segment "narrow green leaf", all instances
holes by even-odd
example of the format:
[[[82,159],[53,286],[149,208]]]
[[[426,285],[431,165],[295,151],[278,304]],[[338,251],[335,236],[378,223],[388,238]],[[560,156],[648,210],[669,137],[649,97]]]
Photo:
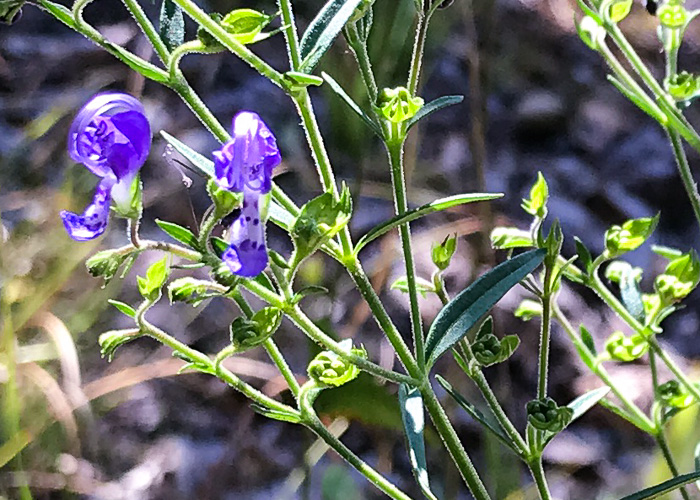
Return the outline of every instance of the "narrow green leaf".
[[[181,8],[171,0],[162,0],[159,22],[159,35],[170,51],[184,43],[185,33],[185,26],[183,13]]]
[[[402,224],[410,222],[428,214],[463,204],[480,201],[486,201],[496,199],[504,195],[500,193],[471,193],[469,194],[461,194],[439,199],[407,212],[401,216],[396,216],[370,230],[367,234],[360,238],[355,247],[356,255],[362,248],[375,239]]]
[[[593,260],[591,253],[585,245],[579,238],[575,236],[574,238],[576,246],[576,252],[583,266],[584,273],[588,273],[590,272]]]
[[[570,420],[565,427],[568,427],[574,421],[584,414],[594,406],[611,391],[610,387],[605,386],[597,389],[592,390],[580,396],[567,405],[573,412]],[[556,434],[552,433],[546,433],[545,438],[545,444],[549,442]]]
[[[288,412],[276,410],[271,409],[256,403],[252,403],[251,407],[255,412],[269,418],[281,421],[293,423],[300,423],[301,419],[299,415],[295,413]]]
[[[156,224],[166,233],[174,239],[192,248],[198,248],[197,238],[195,236],[190,230],[177,224],[156,219]]]
[[[159,83],[169,83],[169,78],[168,73],[164,71],[152,64],[142,59],[120,46],[109,41],[105,41],[100,44],[120,59],[132,69],[142,75],[149,79]]]
[[[532,239],[531,232],[512,227],[495,227],[491,233],[490,237],[492,247],[496,249],[505,249],[529,247],[534,246]]]
[[[420,110],[411,118],[406,123],[406,130],[410,130],[417,122],[433,113],[442,109],[463,102],[464,96],[460,95],[452,95],[450,96],[444,96],[429,102],[420,108]]]
[[[296,218],[284,208],[274,201],[271,201],[268,210],[268,216],[270,221],[286,231],[289,232],[293,226]]]
[[[421,395],[418,389],[414,387],[410,387],[406,384],[399,385],[399,400],[401,411],[403,424],[409,450],[409,456],[413,472],[416,480],[426,498],[430,500],[438,500],[430,489],[423,433],[425,426],[425,417],[423,404]]]
[[[424,298],[428,292],[435,292],[435,289],[433,283],[420,277],[416,277],[416,288],[418,292]],[[405,293],[409,293],[408,280],[406,276],[402,276],[393,283],[390,288],[398,290]]]
[[[378,137],[382,138],[383,136],[380,128],[371,117],[364,112],[359,106],[331,76],[324,72],[322,72],[322,76],[333,92],[337,94],[369,127]]]
[[[217,237],[211,237],[210,242],[214,251],[217,255],[219,257],[228,249],[229,245],[226,241],[221,238]]]
[[[171,145],[197,169],[205,176],[208,177],[213,178],[215,174],[214,169],[214,162],[194,150],[166,132],[161,130],[160,135]]]
[[[608,75],[607,78],[609,82],[613,84],[621,93],[631,101],[640,109],[659,122],[663,124],[668,120],[665,116],[649,106],[636,92],[632,90],[612,75]]]
[[[46,0],[40,0],[39,3],[40,6],[45,9],[51,14],[69,27],[74,28],[75,22],[72,13],[69,9],[64,6],[57,3]]]
[[[432,366],[441,355],[457,342],[512,288],[542,263],[546,252],[543,248],[526,252],[495,267],[483,275],[458,295],[440,311],[430,328],[426,341],[426,356],[428,366]]]
[[[514,445],[511,441],[505,434],[498,423],[486,417],[472,404],[456,391],[454,389],[449,382],[439,375],[435,375],[438,382],[472,418],[477,421],[496,436],[501,442],[509,448],[515,451]]]
[[[136,314],[135,309],[129,305],[123,302],[112,299],[108,299],[108,303],[115,307],[119,311],[128,316],[134,318]]]
[[[583,326],[585,325],[580,325],[580,333],[582,341],[591,353],[595,356],[597,355],[597,351],[594,340],[592,336],[588,330]]]
[[[619,500],[648,500],[656,498],[673,491],[700,478],[700,471],[681,475],[663,482],[657,485],[640,491],[628,496],[626,496]]]
[[[311,73],[352,15],[362,0],[329,0],[312,21],[303,36],[300,43],[300,52],[302,61],[299,71],[305,73]]]

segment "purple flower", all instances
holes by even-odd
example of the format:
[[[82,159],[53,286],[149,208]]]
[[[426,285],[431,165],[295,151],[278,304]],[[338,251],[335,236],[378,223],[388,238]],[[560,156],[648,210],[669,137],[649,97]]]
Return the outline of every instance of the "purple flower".
[[[221,258],[236,275],[247,277],[254,277],[261,273],[267,265],[268,259],[265,238],[264,222],[262,218],[263,205],[267,201],[261,196],[270,192],[272,184],[272,171],[282,161],[274,135],[256,113],[243,110],[233,118],[233,138],[219,150],[214,152],[216,181],[223,188],[232,191],[242,191],[244,195],[241,213],[229,229],[230,245]]]
[[[123,93],[103,93],[95,96],[81,109],[72,124],[68,137],[68,151],[73,160],[82,164],[89,170],[101,178],[92,202],[81,215],[63,210],[60,215],[67,231],[72,238],[78,241],[90,240],[100,236],[105,230],[109,219],[110,202],[113,198],[120,212],[127,213],[131,210],[132,197],[131,189],[139,170],[145,162],[149,152],[151,141],[151,131],[142,105],[136,98]]]

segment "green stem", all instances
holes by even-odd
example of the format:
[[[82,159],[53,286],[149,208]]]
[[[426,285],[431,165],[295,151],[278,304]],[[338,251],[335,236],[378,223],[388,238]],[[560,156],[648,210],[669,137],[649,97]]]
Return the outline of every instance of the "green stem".
[[[220,217],[215,207],[211,207],[204,219],[201,225],[200,230],[198,237],[198,246],[202,249],[209,248],[209,241],[211,233],[216,225],[220,219]]]
[[[429,414],[441,438],[469,489],[476,500],[490,500],[490,497],[461,441],[430,385],[426,383],[422,388],[421,393],[423,397],[425,407]]]
[[[417,29],[415,38],[408,80],[407,84],[407,88],[411,96],[415,96],[418,88],[422,60],[430,17],[430,14],[426,15],[419,15]]]
[[[218,52],[222,49],[215,47],[208,47],[199,40],[193,40],[180,45],[173,50],[167,62],[170,78],[174,83],[181,75],[179,69],[179,64],[182,58],[186,55],[194,53],[205,54]],[[123,0],[127,2],[131,0]]]
[[[356,24],[350,23],[345,28],[344,33],[349,46],[355,58],[370,99],[370,103],[375,104],[378,96],[378,89],[367,48],[366,42],[360,38]]]
[[[656,426],[642,410],[620,390],[603,366],[596,361],[595,356],[588,348],[581,339],[567,318],[562,312],[556,303],[553,306],[553,315],[564,329],[580,353],[584,353],[588,357],[589,365],[596,376],[602,380],[611,390],[630,412],[635,419],[634,424],[649,434],[654,435]]]
[[[547,483],[543,468],[542,461],[542,457],[538,457],[528,464],[531,474],[534,480],[540,496],[541,500],[550,500],[552,499]]]
[[[406,270],[409,295],[411,318],[415,356],[420,370],[425,370],[425,355],[423,325],[419,306],[414,259],[411,240],[410,227],[408,223],[399,225],[399,230]],[[403,161],[403,141],[387,144],[387,149],[391,166],[391,174],[396,215],[404,215],[408,209]]]
[[[290,0],[278,0],[278,4],[282,15],[282,22],[286,29],[283,30],[287,46],[290,65],[290,68],[295,71],[298,71],[301,64],[301,59],[299,49],[299,43],[296,25],[292,7]]]
[[[551,277],[552,269],[548,264],[545,268],[545,273],[543,287],[543,294],[541,299],[542,307],[541,329],[540,334],[538,382],[537,399],[543,399],[547,397],[548,366],[549,358],[550,336],[551,323],[552,305]]]
[[[297,398],[299,394],[300,387],[292,371],[283,355],[272,339],[270,338],[262,344],[268,355],[278,368],[286,381],[293,395]],[[250,318],[254,315],[254,311],[245,299],[239,289],[235,288],[231,293],[231,296],[246,317]]]
[[[202,260],[202,253],[175,244],[157,241],[147,240],[139,240],[139,248],[131,244],[112,250],[117,255],[124,255],[135,252],[140,253],[147,250],[152,250],[163,251],[190,261],[198,262]]]
[[[170,54],[168,49],[154,26],[141,7],[137,0],[123,0],[124,4],[134,19],[141,28],[148,39],[154,48],[158,56],[162,62],[167,64]]]
[[[697,222],[700,224],[700,194],[697,188],[697,184],[694,179],[679,135],[676,131],[666,127],[666,131],[670,140],[681,178],[688,197],[690,201]]]
[[[182,8],[185,13],[201,26],[205,28],[216,40],[249,65],[259,73],[284,90],[287,91],[287,84],[282,75],[237,40],[215,21],[205,12],[191,0],[172,0]]]
[[[345,460],[368,479],[374,485],[390,497],[397,500],[411,500],[411,498],[369,465],[361,459],[328,430],[318,417],[312,405],[313,396],[309,393],[318,390],[313,383],[307,383],[303,388],[299,399],[299,403],[303,418],[303,424],[315,433],[331,447]]]
[[[603,301],[624,321],[637,333],[644,337],[650,347],[666,365],[669,369],[696,399],[700,401],[700,391],[687,377],[683,372],[660,346],[651,333],[624,307],[612,293],[602,282],[596,270],[593,273],[592,279],[589,283],[589,287],[600,296]]]
[[[448,304],[450,300],[450,298],[445,288],[444,281],[441,271],[436,271],[433,275],[432,279],[435,292],[438,297],[441,301],[444,306]]]

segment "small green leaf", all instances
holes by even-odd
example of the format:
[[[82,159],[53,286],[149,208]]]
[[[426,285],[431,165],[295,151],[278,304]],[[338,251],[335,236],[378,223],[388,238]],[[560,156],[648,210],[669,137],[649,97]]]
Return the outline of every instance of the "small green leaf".
[[[135,309],[129,305],[123,302],[116,300],[112,299],[108,299],[108,303],[115,307],[118,310],[127,316],[134,318],[136,314]]]
[[[192,248],[197,249],[198,247],[197,239],[192,231],[177,224],[157,219],[154,221],[162,230],[174,239]]]
[[[612,0],[607,3],[608,7],[606,12],[605,6],[601,7],[604,13],[608,20],[613,23],[617,23],[621,21],[626,18],[630,11],[634,0]]]
[[[571,410],[571,418],[565,427],[569,425],[574,421],[583,415],[593,407],[610,392],[611,388],[607,386],[592,390],[580,396],[566,406]],[[546,433],[544,440],[546,445],[556,434],[552,433]]]
[[[133,340],[142,336],[142,335],[138,330],[133,329],[129,330],[116,330],[105,332],[99,336],[98,340],[101,350],[101,356],[106,358],[111,362],[117,348]]]
[[[185,33],[185,26],[183,13],[181,8],[171,0],[162,0],[159,22],[159,33],[161,38],[170,51],[184,43]]]
[[[623,271],[620,282],[620,288],[622,301],[626,309],[642,324],[645,322],[645,313],[641,289],[635,275],[630,265],[629,270]]]
[[[585,325],[580,325],[579,329],[581,337],[583,343],[594,357],[597,355],[597,351],[594,340],[592,336],[588,330],[583,326]]]
[[[276,420],[293,423],[301,423],[301,418],[299,414],[284,411],[276,410],[271,409],[256,403],[252,403],[250,408],[257,413],[266,417]]]
[[[643,218],[628,220],[621,226],[614,225],[605,233],[605,245],[610,257],[616,257],[622,254],[635,249],[642,245],[651,235],[656,227],[660,215],[658,214],[651,218]]]
[[[434,243],[431,248],[431,257],[433,262],[438,269],[442,271],[448,268],[457,247],[457,234],[449,235],[440,243]]]
[[[311,73],[352,15],[362,0],[329,0],[310,23],[300,42],[300,52],[302,60],[300,71],[307,73]]]
[[[169,84],[169,76],[167,72],[133,54],[119,45],[110,42],[105,40],[100,45],[104,47],[107,51],[112,53],[122,60],[125,64],[138,73],[149,79],[159,83]]]
[[[628,496],[626,496],[619,500],[649,500],[660,497],[696,480],[700,479],[700,471],[681,475],[663,482],[657,485],[640,491]]]
[[[450,96],[444,96],[431,101],[424,105],[416,112],[414,116],[407,120],[406,125],[406,130],[410,130],[417,122],[435,112],[450,106],[458,104],[462,102],[465,96],[457,95],[452,95]]]
[[[522,208],[529,214],[542,219],[546,218],[547,212],[547,207],[546,207],[549,195],[548,186],[544,177],[541,172],[538,172],[537,179],[530,191],[530,195],[528,199],[523,199]]]
[[[519,305],[514,312],[514,315],[524,321],[529,321],[535,317],[540,317],[542,314],[542,306],[541,302],[530,299],[524,299]]]
[[[606,34],[605,30],[595,18],[589,15],[587,15],[582,18],[580,22],[575,22],[575,25],[580,38],[589,48],[596,51],[600,50],[601,44],[604,40]]]
[[[226,32],[232,35],[240,43],[244,45],[250,44],[259,41],[259,36],[261,32],[271,21],[272,17],[256,10],[245,8],[231,11],[223,17],[220,23]]]
[[[529,247],[534,246],[530,232],[511,227],[495,227],[491,233],[490,237],[492,247],[496,249],[505,249]]]
[[[303,288],[299,291],[295,293],[291,300],[291,304],[296,304],[305,298],[314,295],[318,295],[327,294],[330,292],[327,288],[320,286],[311,285]]]
[[[226,241],[221,238],[217,237],[211,237],[210,242],[214,251],[217,255],[219,257],[228,249],[229,245]]]
[[[462,194],[439,199],[407,212],[403,215],[394,217],[372,229],[362,237],[360,238],[355,247],[356,255],[362,248],[375,239],[389,231],[405,223],[410,222],[430,213],[447,209],[455,206],[473,202],[493,200],[502,197],[504,194],[476,193]]]
[[[268,216],[269,220],[275,224],[288,232],[290,231],[294,223],[295,219],[293,215],[288,211],[272,200],[269,205],[268,212]]]
[[[404,428],[409,451],[409,456],[414,476],[424,495],[430,500],[437,500],[430,488],[424,440],[425,417],[423,404],[421,395],[418,389],[402,383],[399,387],[399,400]]]
[[[156,300],[160,293],[160,290],[167,279],[169,271],[167,261],[167,257],[162,257],[164,258],[152,264],[148,269],[145,277],[138,276],[137,281],[138,287],[141,294],[144,298],[151,300]]]
[[[319,86],[323,84],[323,78],[313,75],[295,71],[288,71],[282,75],[288,83],[293,92],[301,90],[311,86]]]
[[[111,281],[130,254],[123,255],[113,250],[102,250],[104,251],[97,252],[86,261],[86,267],[89,273],[94,277],[103,277],[105,286]]]
[[[446,305],[439,313],[431,326],[426,339],[426,356],[428,366],[432,366],[441,355],[464,336],[508,291],[541,264],[545,256],[545,250],[539,249],[529,251],[503,263],[497,266],[483,275]]]
[[[180,301],[197,306],[204,300],[213,296],[222,295],[218,293],[212,294],[206,294],[212,284],[209,281],[196,279],[191,277],[183,277],[175,280],[170,283],[167,288],[169,298],[171,303]]]
[[[184,157],[198,170],[206,177],[211,178],[215,177],[214,166],[214,162],[192,149],[171,135],[164,131],[161,131],[160,134],[168,143],[174,147],[176,151]]]
[[[592,269],[592,265],[593,259],[591,253],[585,245],[579,238],[575,236],[574,238],[576,247],[576,252],[586,274],[590,273]]]
[[[660,256],[665,258],[670,261],[674,259],[683,255],[683,253],[681,250],[669,247],[658,245],[652,245],[651,249],[655,253]]]
[[[420,277],[416,277],[416,288],[423,298],[428,293],[434,293],[435,289],[433,283]],[[391,286],[391,289],[395,289],[405,293],[409,293],[408,281],[406,276],[402,276],[395,281]]]
[[[322,77],[328,84],[332,91],[340,97],[368,126],[378,137],[382,138],[383,134],[380,128],[374,120],[362,110],[359,106],[331,76],[324,72],[322,72]]]

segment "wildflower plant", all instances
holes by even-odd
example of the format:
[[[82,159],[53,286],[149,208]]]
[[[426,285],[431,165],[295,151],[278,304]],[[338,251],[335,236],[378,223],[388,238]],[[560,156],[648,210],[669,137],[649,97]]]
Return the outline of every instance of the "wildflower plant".
[[[620,222],[604,234],[605,251],[594,257],[581,240],[576,240],[577,256],[562,257],[563,232],[558,222],[549,220],[547,180],[540,173],[522,207],[533,218],[529,228],[499,227],[492,232],[493,247],[508,252],[508,258],[451,298],[443,279],[457,248],[456,234],[434,242],[431,255],[435,268],[430,279],[417,276],[410,223],[423,216],[461,204],[497,199],[501,194],[478,193],[458,194],[410,209],[403,161],[405,141],[414,125],[431,114],[462,101],[463,96],[443,96],[427,103],[418,93],[423,53],[431,19],[452,3],[448,1],[415,0],[414,49],[404,82],[377,82],[367,46],[373,22],[373,0],[328,0],[300,37],[291,0],[278,0],[280,26],[273,30],[274,17],[245,6],[225,13],[208,13],[193,0],[163,0],[158,29],[136,0],[122,1],[154,49],[158,61],[147,60],[106,39],[82,14],[98,0],[75,0],[70,8],[50,0],[35,0],[37,7],[108,51],[140,75],[173,90],[222,145],[214,152],[194,150],[164,130],[159,134],[206,178],[212,205],[195,231],[167,221],[155,221],[170,238],[166,241],[145,240],[138,235],[142,204],[139,172],[147,162],[152,132],[143,107],[135,97],[117,92],[96,95],[78,113],[68,135],[68,154],[100,178],[93,201],[83,213],[61,212],[67,232],[77,241],[96,238],[106,230],[110,208],[130,222],[130,241],[123,246],[99,251],[86,262],[89,272],[106,280],[127,276],[132,263],[146,250],[164,254],[136,281],[142,300],[137,304],[110,302],[133,321],[133,327],[105,332],[98,338],[104,356],[111,360],[119,346],[146,336],[170,348],[183,362],[183,368],[215,376],[250,399],[254,410],[272,419],[307,427],[390,498],[409,499],[409,495],[353,452],[324,425],[313,407],[319,392],[350,384],[363,372],[396,386],[410,461],[417,484],[426,498],[437,498],[426,458],[424,431],[429,418],[474,499],[492,498],[471,458],[471,444],[462,442],[435,391],[437,381],[464,411],[509,448],[528,468],[542,500],[551,498],[541,456],[548,443],[598,402],[656,439],[675,478],[628,498],[652,498],[700,478],[700,472],[681,475],[665,441],[664,427],[675,414],[700,401],[700,391],[658,342],[663,322],[700,281],[700,262],[694,250],[657,249],[670,262],[645,294],[640,287],[640,271],[620,259],[646,241],[660,220],[658,215]],[[666,130],[699,224],[700,202],[681,141],[700,151],[700,138],[681,112],[698,94],[698,76],[677,70],[676,56],[686,28],[698,12],[687,12],[680,0],[669,0],[658,5],[660,43],[667,58],[665,79],[657,81],[629,44],[618,26],[633,6],[631,0],[578,0],[584,16],[576,22],[583,42],[606,59],[612,71],[611,83]],[[271,178],[282,157],[273,131],[254,110],[231,109],[231,132],[214,117],[180,69],[181,59],[191,53],[206,54],[229,51],[276,85],[294,104],[319,176],[322,193],[298,207]],[[348,228],[354,210],[350,189],[337,181],[307,89],[325,84],[347,107],[349,119],[358,118],[385,145],[392,182],[395,216],[355,239]],[[311,255],[322,253],[339,263],[351,277],[396,356],[389,368],[373,361],[377,355],[347,339],[337,342],[312,320],[303,309],[303,298],[320,290],[298,287],[297,273]],[[503,408],[483,371],[509,360],[522,342],[518,335],[497,333],[488,311],[519,282],[531,295],[514,313],[524,320],[540,319],[537,386],[521,415],[526,427],[518,429]],[[227,332],[230,343],[218,353],[204,353],[180,341],[147,319],[149,310],[164,297],[198,306],[206,299],[232,300],[241,312]],[[398,229],[405,273],[394,285],[408,295],[411,332],[400,332],[365,273],[360,254],[374,239]],[[600,379],[602,386],[565,404],[548,396],[549,352],[552,322],[560,323],[588,369]],[[630,332],[612,332],[600,354],[587,328],[575,329],[556,301],[563,285],[591,288],[628,325]],[[251,349],[264,349],[286,381],[294,400],[288,404],[267,395],[226,368],[223,360]],[[363,110],[331,75],[317,72],[318,63],[341,35],[354,55],[369,103]],[[636,361],[646,357],[654,383],[655,402],[649,412],[639,407],[609,374],[604,363]],[[283,316],[323,349],[308,365],[307,381],[301,384],[274,340]],[[441,376],[442,359],[451,358],[484,397],[487,415],[455,389],[458,382]],[[275,35],[284,37],[289,63],[277,69],[253,52],[255,42]],[[286,256],[268,247],[265,225],[273,223],[289,234],[294,249]],[[444,306],[430,325],[424,325],[418,295],[435,294]],[[171,280],[170,271],[174,265],[208,269],[208,279],[186,276]],[[7,22],[13,21],[23,2],[3,1],[0,13]],[[238,209],[224,239],[212,236],[212,231]],[[656,366],[660,361],[675,375],[673,380],[660,382]],[[631,74],[607,45],[614,42],[633,70]],[[619,297],[599,278],[604,263]],[[197,23],[197,33],[186,33],[184,17]],[[265,304],[255,309],[247,299],[250,293]]]

